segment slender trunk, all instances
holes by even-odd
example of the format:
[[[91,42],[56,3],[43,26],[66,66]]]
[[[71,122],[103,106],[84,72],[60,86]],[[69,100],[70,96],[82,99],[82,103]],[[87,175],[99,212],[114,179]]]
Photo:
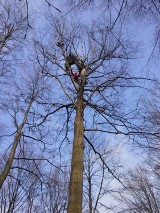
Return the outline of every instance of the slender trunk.
[[[19,140],[21,136],[20,132],[19,134],[18,132],[17,135],[15,137],[12,148],[10,152],[9,157],[7,161],[6,165],[4,169],[0,175],[0,190],[10,170],[14,157],[15,153]]]
[[[28,114],[32,103],[33,103],[33,99],[30,100],[32,101],[30,101],[25,113],[22,123],[18,128],[17,126],[17,133],[14,139],[14,140],[9,156],[6,164],[1,174],[0,175],[0,190],[6,178],[10,171],[13,161],[17,147],[20,139],[22,135],[22,131],[27,119]]]
[[[69,187],[69,193],[68,206],[67,213],[82,213],[82,203],[83,183],[83,164],[84,144],[84,138],[83,133],[84,135],[83,116],[84,107],[83,92],[83,86],[80,86],[80,88],[78,92],[78,96],[76,106],[76,115],[74,125],[74,137],[72,154],[71,171]]]

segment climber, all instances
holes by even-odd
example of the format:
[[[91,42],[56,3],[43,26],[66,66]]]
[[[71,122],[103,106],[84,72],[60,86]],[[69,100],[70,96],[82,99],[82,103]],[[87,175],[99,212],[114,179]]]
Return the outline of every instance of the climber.
[[[78,82],[79,82],[79,80],[80,74],[78,73],[73,73],[72,75],[75,81]]]

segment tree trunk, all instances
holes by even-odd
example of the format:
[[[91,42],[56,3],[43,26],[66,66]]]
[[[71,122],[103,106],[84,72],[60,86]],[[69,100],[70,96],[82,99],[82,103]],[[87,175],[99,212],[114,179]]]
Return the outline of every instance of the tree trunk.
[[[72,154],[71,171],[69,187],[69,193],[68,206],[67,213],[82,213],[82,203],[83,183],[83,164],[84,144],[84,137],[83,114],[84,109],[83,90],[83,86],[80,85],[79,91],[78,92],[78,96],[76,104],[76,115],[74,125],[74,138]]]
[[[10,170],[14,157],[16,150],[19,140],[21,137],[21,133],[22,132],[18,133],[17,134],[15,137],[12,148],[10,152],[9,157],[6,164],[4,169],[0,175],[0,190]]]
[[[14,158],[17,147],[20,139],[22,135],[22,131],[24,126],[26,122],[29,111],[34,99],[31,99],[29,103],[25,113],[24,116],[22,123],[18,128],[17,126],[17,133],[14,139],[14,140],[9,156],[5,166],[3,170],[0,175],[0,190],[6,178],[10,171]]]

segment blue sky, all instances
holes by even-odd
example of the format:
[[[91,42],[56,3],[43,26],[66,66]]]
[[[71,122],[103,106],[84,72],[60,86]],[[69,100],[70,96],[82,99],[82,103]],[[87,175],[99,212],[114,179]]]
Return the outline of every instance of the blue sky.
[[[117,27],[117,31],[119,30],[127,36],[132,40],[137,42],[140,50],[135,59],[130,61],[129,68],[137,77],[149,75],[147,76],[152,77],[155,75],[159,78],[159,73],[157,67],[153,66],[149,67],[146,63],[149,57],[153,47],[153,27],[142,22],[140,25],[139,22],[131,20],[127,23],[124,23],[121,28]],[[43,38],[44,44],[47,43],[45,35],[46,31],[50,29],[48,25],[44,16],[47,13],[48,7],[47,3],[43,0],[30,0],[29,4],[29,8],[31,16],[29,19],[31,26],[33,26],[33,30],[29,28],[27,40],[33,37],[34,40],[36,37]],[[140,153],[136,154],[134,150],[134,146],[128,144],[128,138],[120,136],[113,137],[106,134],[104,136],[106,143],[110,143],[110,146],[118,145],[118,148],[116,149],[114,154],[119,156],[119,157],[126,167],[124,168],[129,168],[132,161],[132,166],[136,165],[141,159],[143,159],[139,157],[146,157]],[[82,13],[78,14],[78,12],[70,11],[70,9],[63,6],[63,4],[58,4],[59,1],[54,1],[53,5],[57,7],[63,12],[61,13],[57,12],[53,7],[49,7],[52,14],[60,19],[66,18],[67,22],[71,22],[73,23],[78,21],[81,22],[81,21],[87,25],[91,25],[101,18],[103,20],[106,15],[100,17],[101,11],[92,10],[86,11],[84,10]],[[127,107],[131,104],[134,106],[133,101],[137,99],[137,95],[139,96],[144,94],[144,89],[141,93],[139,89],[135,89],[133,92],[129,91],[126,95],[125,100],[129,99]],[[50,119],[47,124],[50,126],[54,125],[55,129],[59,130],[63,121],[63,115]],[[65,154],[67,160],[71,158],[65,153],[70,153],[71,149],[71,144],[67,145],[63,143],[63,150],[62,154],[65,159]],[[10,121],[9,115],[5,115],[1,111],[1,122],[8,125]],[[56,99],[61,98],[61,93],[58,93],[59,89],[54,89]],[[28,48],[30,50],[33,48],[28,47],[27,51],[24,49],[26,55],[32,56],[32,53],[28,52]],[[46,44],[46,48],[54,46],[55,39],[50,44]],[[50,82],[51,92],[55,85]],[[60,140],[65,136],[63,132],[59,137]],[[146,86],[146,82],[142,82],[142,86]],[[113,13],[113,20],[115,17],[115,10]],[[57,144],[55,142],[55,148],[57,148]],[[81,53],[81,49],[77,50]],[[74,134],[70,133],[70,137]],[[58,149],[56,153],[58,157]],[[20,71],[20,68],[17,69]],[[25,68],[26,73],[27,69]],[[117,25],[119,24],[117,21]],[[60,123],[57,122],[60,121]]]

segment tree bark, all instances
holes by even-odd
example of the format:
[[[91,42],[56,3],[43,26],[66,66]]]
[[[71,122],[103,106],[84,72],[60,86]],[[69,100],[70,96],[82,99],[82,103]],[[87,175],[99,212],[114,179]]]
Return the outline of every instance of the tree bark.
[[[84,145],[84,137],[83,114],[84,108],[83,91],[83,87],[81,84],[78,92],[78,96],[76,104],[76,115],[74,125],[74,137],[72,154],[71,171],[69,187],[69,193],[68,206],[67,213],[82,213],[82,204],[83,184],[83,165]]]

